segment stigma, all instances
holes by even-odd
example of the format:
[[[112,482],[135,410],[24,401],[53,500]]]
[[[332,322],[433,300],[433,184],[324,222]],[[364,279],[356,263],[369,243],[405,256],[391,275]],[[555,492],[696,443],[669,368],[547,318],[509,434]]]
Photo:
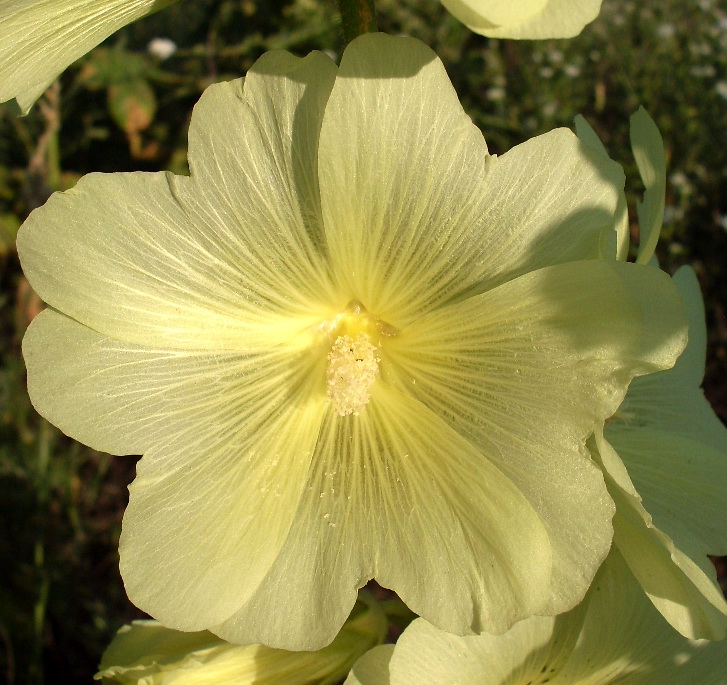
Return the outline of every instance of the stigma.
[[[328,355],[327,379],[327,395],[338,415],[343,416],[352,414],[357,415],[364,409],[370,398],[370,390],[379,373],[379,359],[377,347],[371,343],[368,335],[364,332],[359,332],[355,338],[348,335],[341,335],[336,338]]]

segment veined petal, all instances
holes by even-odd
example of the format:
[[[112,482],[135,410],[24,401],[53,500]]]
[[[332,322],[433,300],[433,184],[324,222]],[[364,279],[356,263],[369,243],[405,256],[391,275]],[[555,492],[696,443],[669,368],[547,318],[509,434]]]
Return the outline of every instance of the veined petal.
[[[479,199],[488,158],[485,140],[463,110],[438,56],[419,41],[369,33],[351,42],[342,58],[338,76],[327,106],[321,132],[319,163],[321,198],[328,246],[339,289],[353,294],[380,317],[397,326],[429,302],[445,299],[462,287],[459,271],[466,268],[465,253],[475,245],[467,237],[481,210]]]
[[[588,685],[609,685],[615,682],[627,682],[634,685],[653,685],[658,682],[673,685],[692,685],[696,683],[723,683],[727,657],[727,645],[685,639],[670,627],[650,604],[618,550],[614,549],[598,574],[586,599],[587,606],[580,637],[567,663],[553,683]]]
[[[212,630],[227,640],[259,641],[295,649],[315,649],[331,639],[355,599],[356,589],[373,577],[383,586],[392,588],[415,611],[449,631],[464,633],[505,630],[514,622],[543,608],[547,604],[551,562],[550,546],[543,525],[530,504],[504,476],[474,448],[422,405],[379,382],[364,413],[341,418],[331,411],[324,422],[313,459],[311,474],[288,540],[260,589],[233,619]]]
[[[598,16],[603,0],[548,0],[533,14],[535,3],[529,2],[498,2],[497,4],[510,7],[509,21],[495,21],[504,15],[496,16],[490,12],[492,2],[480,0],[442,0],[443,5],[455,16],[473,31],[482,35],[499,38],[532,39],[567,38],[579,34],[584,27]],[[522,14],[517,10],[523,5]]]
[[[630,231],[627,202],[625,192],[621,189],[619,196],[613,227],[607,227],[604,231],[601,254],[601,258],[613,259],[614,255],[618,260],[625,261],[628,256],[630,237]],[[604,145],[594,130],[582,115],[577,115],[574,120],[577,137],[585,144],[609,159],[611,159]],[[614,239],[613,230],[615,230],[615,246],[613,245]]]
[[[313,52],[303,59],[283,51],[277,50],[266,53],[257,60],[244,79],[209,86],[195,107],[189,133],[189,164],[193,181],[184,206],[205,224],[239,227],[240,236],[227,247],[246,261],[246,269],[254,269],[251,279],[274,283],[280,278],[296,284],[298,299],[319,299],[329,288],[323,255],[321,214],[317,164],[319,136],[324,110],[338,71],[335,63],[322,52]],[[267,271],[259,272],[261,263],[267,266]]]
[[[560,265],[527,274],[496,289],[422,317],[389,342],[382,363],[383,378],[423,402],[474,444],[528,496],[546,526],[554,553],[554,574],[551,587],[553,614],[574,606],[582,597],[610,545],[612,505],[601,476],[588,457],[584,441],[597,425],[617,409],[632,375],[671,365],[684,344],[684,323],[678,297],[667,276],[654,269],[616,262],[590,261]]]
[[[287,534],[304,487],[324,407],[324,384],[313,380],[324,373],[296,350],[274,348],[265,353],[205,353],[143,348],[109,339],[50,309],[37,316],[24,339],[24,353],[28,362],[30,394],[36,407],[65,432],[98,449],[116,453],[146,453],[139,463],[124,521],[120,547],[122,575],[131,600],[173,628],[197,630],[226,619],[237,610],[269,568]]]
[[[600,246],[603,232],[613,232],[619,220],[617,215],[625,204],[623,189],[625,179],[622,167],[598,151],[580,141],[569,129],[561,128],[537,137],[515,147],[491,163],[482,198],[482,228],[477,231],[486,231],[486,240],[480,235],[477,242],[485,247],[478,253],[481,283],[480,291],[542,267],[584,259],[594,259],[601,256]]]
[[[614,519],[614,542],[649,599],[669,623],[684,636],[694,639],[723,639],[727,630],[727,604],[717,584],[714,569],[703,563],[698,564],[667,535],[653,524],[652,518],[645,508],[618,455],[608,442],[596,434],[598,450],[593,454],[603,468],[609,493],[616,504],[616,515]]]
[[[372,33],[353,41],[347,49],[325,113],[321,133],[319,169],[326,236],[338,289],[355,297],[384,320],[400,328],[424,311],[491,287],[539,267],[572,260],[598,257],[601,229],[612,225],[624,179],[621,167],[579,142],[570,130],[557,130],[512,149],[500,158],[489,157],[481,134],[463,111],[439,58],[421,43]]]
[[[727,457],[723,449],[718,451],[689,437],[645,428],[635,430],[607,431],[608,439],[626,466],[635,488],[643,499],[645,508],[653,518],[655,525],[678,544],[703,556],[727,554],[727,513],[724,508],[727,497]]]
[[[315,163],[320,116],[336,73],[330,58],[315,53],[302,61],[281,52],[264,56],[251,71],[243,92],[240,81],[216,85],[205,92],[193,115],[190,131],[190,177],[141,173],[85,176],[72,191],[55,195],[29,217],[18,236],[18,251],[26,274],[39,295],[52,306],[102,334],[127,342],[180,349],[223,349],[240,350],[269,345],[330,315],[329,278],[307,228],[317,222]]]
[[[34,102],[66,67],[124,25],[171,4],[175,0],[0,0],[0,23],[3,33],[0,43],[0,103],[15,98],[23,113],[27,113]]]
[[[624,402],[607,426],[606,434],[609,440],[615,440],[616,433],[645,430],[680,436],[694,441],[695,445],[704,445],[723,454],[727,453],[727,431],[706,400],[700,387],[704,373],[706,353],[706,328],[704,320],[704,309],[698,282],[694,273],[689,267],[683,267],[674,275],[673,280],[684,300],[689,321],[689,338],[687,346],[672,369],[634,379]]]

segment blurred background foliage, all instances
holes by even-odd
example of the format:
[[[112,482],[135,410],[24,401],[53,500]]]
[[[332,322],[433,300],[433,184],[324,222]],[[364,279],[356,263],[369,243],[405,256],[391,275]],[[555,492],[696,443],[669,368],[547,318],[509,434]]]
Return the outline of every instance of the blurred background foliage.
[[[105,647],[120,624],[142,615],[126,599],[117,568],[117,543],[128,484],[134,476],[135,458],[112,458],[74,443],[36,415],[27,397],[20,343],[25,327],[43,305],[22,276],[15,251],[15,235],[22,220],[55,190],[70,188],[83,173],[164,169],[186,174],[186,133],[192,107],[206,85],[241,76],[266,49],[286,49],[301,55],[320,48],[338,60],[342,43],[333,0],[186,0],[121,31],[67,70],[26,117],[16,118],[10,105],[0,105],[0,522],[0,681],[12,684],[89,682]],[[631,210],[642,190],[628,144],[628,117],[642,103],[658,123],[665,140],[668,160],[667,204],[663,237],[657,254],[668,272],[686,262],[695,266],[706,297],[710,337],[706,392],[722,419],[727,419],[727,330],[723,308],[727,302],[727,11],[717,0],[641,2],[634,0],[605,0],[601,16],[575,39],[532,42],[490,40],[468,32],[434,0],[377,0],[380,30],[421,38],[441,56],[469,114],[485,134],[491,153],[502,153],[526,139],[560,126],[571,126],[575,115],[582,112],[599,133],[615,159],[625,165]]]

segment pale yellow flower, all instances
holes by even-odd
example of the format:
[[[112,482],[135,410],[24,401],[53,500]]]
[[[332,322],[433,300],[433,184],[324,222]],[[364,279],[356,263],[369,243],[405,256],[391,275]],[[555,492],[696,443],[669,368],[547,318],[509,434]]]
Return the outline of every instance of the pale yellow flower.
[[[170,4],[176,0],[0,0],[0,103],[15,98],[22,112],[26,113],[37,99],[65,68],[121,27]]]
[[[364,655],[354,667],[344,685],[614,685],[725,685],[727,681],[727,642],[694,641],[686,639],[671,628],[648,600],[618,551],[614,550],[597,575],[583,603],[572,611],[557,617],[533,617],[517,624],[505,634],[459,637],[438,630],[422,619],[415,620],[400,637],[396,645],[383,645]]]
[[[727,605],[708,555],[726,555],[727,549],[727,430],[711,409],[700,388],[704,373],[706,349],[706,330],[700,289],[694,271],[684,266],[673,278],[685,300],[690,321],[688,346],[673,369],[633,380],[623,405],[605,427],[605,440],[599,433],[597,459],[605,467],[607,487],[617,506],[614,541],[651,600],[669,622],[684,635],[691,638],[723,639],[727,631]]]
[[[482,35],[498,38],[531,39],[567,38],[578,35],[585,26],[599,16],[602,0],[441,0],[445,7],[458,19],[465,24],[473,31]]]
[[[320,52],[301,60],[281,51],[265,54],[242,80],[209,87],[194,110],[189,135],[190,178],[165,173],[90,175],[31,215],[17,238],[19,255],[32,285],[52,307],[35,319],[24,341],[31,397],[38,410],[72,437],[114,454],[141,453],[120,542],[121,569],[130,599],[164,624],[182,630],[209,629],[227,640],[295,649],[317,649],[332,639],[355,603],[357,589],[371,578],[397,591],[410,609],[452,632],[503,631],[522,617],[566,611],[580,601],[611,543],[613,504],[584,442],[619,407],[632,376],[671,366],[683,346],[686,325],[678,295],[667,276],[652,268],[600,259],[622,196],[623,170],[561,128],[495,157],[488,154],[482,135],[463,111],[439,59],[419,41],[372,34],[351,42],[339,68]]]
[[[727,430],[716,416],[701,391],[706,355],[706,328],[700,288],[693,270],[684,266],[672,278],[685,303],[689,322],[689,343],[672,369],[633,380],[623,404],[607,423],[604,431],[598,430],[592,445],[594,457],[603,468],[608,489],[616,505],[614,541],[654,605],[679,632],[692,639],[723,639],[727,632],[727,605],[708,555],[727,555]],[[643,108],[632,117],[631,134],[635,157],[646,188],[643,201],[638,206],[640,238],[637,262],[652,262],[663,219],[666,177],[666,161],[660,133]],[[594,149],[607,153],[584,120],[577,120],[578,134]],[[628,251],[628,231],[622,231],[618,254],[623,259]]]
[[[258,645],[236,645],[225,642],[209,632],[184,633],[166,628],[155,621],[141,620],[122,627],[104,654],[95,678],[109,684],[131,685],[330,685],[340,682],[348,673],[354,662],[368,650],[381,643],[387,632],[387,619],[376,605],[358,605],[330,646],[313,652],[291,652]]]

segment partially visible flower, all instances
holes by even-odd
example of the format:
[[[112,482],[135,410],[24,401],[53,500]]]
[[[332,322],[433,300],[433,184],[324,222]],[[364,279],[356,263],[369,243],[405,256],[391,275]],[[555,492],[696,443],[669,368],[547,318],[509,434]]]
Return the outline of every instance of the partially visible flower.
[[[332,643],[323,649],[311,652],[291,652],[258,645],[238,645],[227,643],[207,631],[188,633],[171,630],[154,621],[142,620],[123,626],[105,652],[95,679],[109,684],[128,685],[278,685],[329,685],[340,682],[360,656],[383,641],[387,630],[386,617],[377,605],[359,603]]]
[[[0,0],[0,103],[15,98],[22,112],[26,113],[37,99],[64,69],[121,27],[170,4],[176,0]]]
[[[606,426],[605,439],[598,439],[598,458],[606,468],[608,489],[617,506],[614,541],[652,601],[670,623],[685,636],[696,638],[723,639],[727,633],[727,603],[717,582],[715,569],[707,555],[727,555],[727,430],[711,409],[700,387],[705,369],[706,331],[702,299],[696,276],[690,268],[684,266],[673,278],[684,298],[690,322],[688,346],[673,369],[634,380],[622,405]]]
[[[29,281],[51,307],[33,321],[24,342],[31,397],[38,410],[70,435],[100,450],[141,454],[120,541],[121,570],[130,599],[164,624],[182,630],[209,629],[228,640],[295,649],[317,649],[335,637],[368,578],[394,589],[413,611],[453,633],[502,632],[522,617],[566,611],[580,601],[611,544],[613,505],[584,441],[618,409],[632,376],[670,367],[685,343],[686,324],[678,294],[667,276],[655,269],[600,258],[614,231],[625,183],[621,168],[562,128],[494,157],[462,107],[439,59],[419,41],[369,33],[348,45],[339,68],[321,52],[300,60],[284,52],[268,53],[240,80],[209,87],[196,107],[190,124],[190,177],[142,173],[91,175],[32,214],[18,235],[18,251]]]
[[[704,374],[706,351],[706,328],[699,284],[693,271],[685,266],[672,279],[681,293],[689,320],[688,345],[672,369],[633,380],[621,408],[606,422],[605,431],[597,430],[592,445],[594,458],[603,468],[609,492],[616,505],[614,542],[655,606],[678,631],[690,638],[723,639],[727,631],[727,603],[717,582],[715,570],[707,555],[727,553],[727,430],[711,409],[700,387]],[[638,211],[641,234],[637,262],[652,262],[664,214],[666,171],[663,143],[654,123],[642,108],[632,117],[631,134],[634,153],[646,190]],[[581,119],[578,123],[579,134],[595,148],[601,144]],[[627,250],[617,250],[622,259]]]
[[[486,36],[498,38],[533,39],[568,38],[578,35],[585,26],[596,18],[600,11],[602,0],[441,0],[445,7],[458,19],[475,32]]]
[[[631,685],[724,685],[727,681],[727,642],[690,641],[672,629],[648,601],[618,552],[614,550],[600,570],[582,604],[574,610],[554,618],[536,617],[520,622],[505,634],[458,637],[438,630],[422,619],[415,620],[402,634],[396,645],[382,645],[363,656],[354,667],[344,685],[453,685],[611,685],[616,682]]]

